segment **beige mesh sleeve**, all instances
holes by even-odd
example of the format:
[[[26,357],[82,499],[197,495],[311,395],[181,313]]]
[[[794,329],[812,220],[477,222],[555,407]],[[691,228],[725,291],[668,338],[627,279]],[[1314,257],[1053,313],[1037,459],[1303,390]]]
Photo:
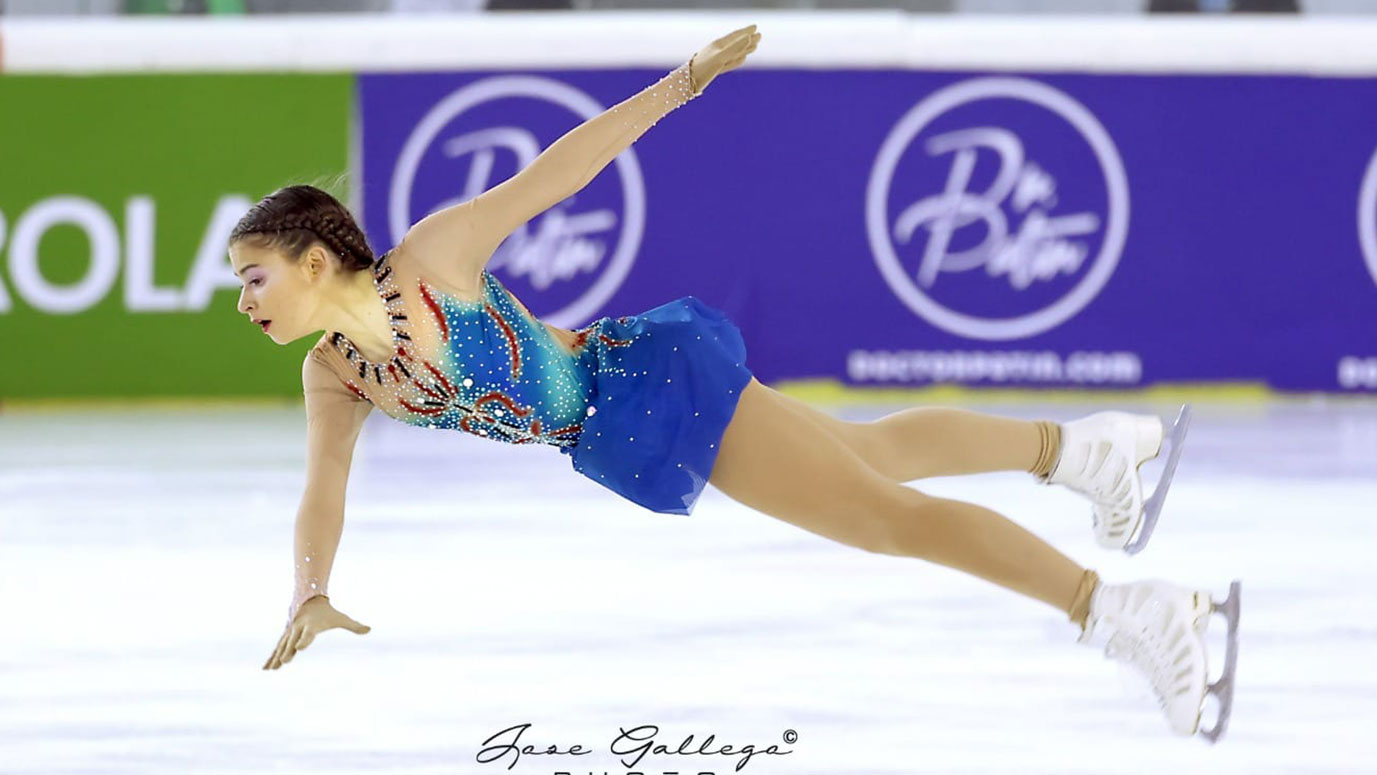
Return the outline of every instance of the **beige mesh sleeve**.
[[[643,90],[563,135],[542,154],[554,165],[565,166],[568,173],[577,175],[574,190],[582,188],[615,158],[666,115],[698,95],[691,90],[690,65],[686,62]]]
[[[346,488],[355,443],[362,425],[372,406],[345,387],[318,350],[312,349],[303,361],[302,380],[307,418],[307,444],[306,481],[296,520],[294,542],[294,590],[288,612],[288,622],[304,601],[318,594],[326,594],[328,582],[343,527]]]
[[[699,95],[693,91],[690,65],[686,62],[643,90],[566,132],[515,175],[473,198],[425,217],[411,228],[401,244],[424,255],[448,256],[455,250],[463,250],[467,257],[460,260],[477,275],[481,266],[505,238],[523,224],[583,188],[614,159],[669,112]]]

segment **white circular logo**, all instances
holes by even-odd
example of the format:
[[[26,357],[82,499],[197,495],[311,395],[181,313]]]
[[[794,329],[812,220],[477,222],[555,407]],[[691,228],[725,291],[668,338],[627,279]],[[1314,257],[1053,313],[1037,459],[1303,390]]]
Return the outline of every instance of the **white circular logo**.
[[[1069,95],[1043,83],[1023,78],[991,77],[966,80],[942,88],[916,104],[896,124],[879,148],[866,191],[866,230],[874,258],[887,285],[908,307],[937,328],[972,339],[1001,340],[1023,338],[1047,331],[1074,316],[1098,295],[1116,268],[1127,234],[1129,203],[1127,176],[1115,145],[1098,119]],[[1083,164],[1093,163],[1104,186],[1102,204],[1072,212],[1057,209],[1064,202],[1056,180],[1068,152],[1048,134],[1073,130],[1090,146]],[[896,177],[896,168],[915,145],[925,152],[926,175]],[[984,267],[986,277],[964,280],[963,299],[938,300],[953,275]],[[908,263],[919,265],[916,272],[907,271],[898,251],[921,229],[927,233],[926,241],[916,240]],[[986,109],[1013,101],[1022,110],[967,110],[957,117],[942,120],[955,109],[983,102]],[[913,189],[928,194],[890,216],[890,198],[911,195]],[[1003,300],[1030,308],[1011,316],[997,316],[991,309]],[[1057,163],[1040,162],[1029,153],[1031,139]],[[945,180],[930,172],[938,160],[947,162]],[[1053,294],[1047,289],[1073,282],[1069,289]],[[998,161],[995,171],[988,170],[990,157]]]
[[[1377,152],[1375,152],[1368,165],[1361,184],[1358,205],[1358,228],[1360,244],[1367,266],[1375,281],[1377,281]]]
[[[538,287],[545,287],[553,278],[566,279],[572,271],[599,271],[596,279],[583,293],[560,309],[536,314],[543,320],[557,327],[573,328],[593,318],[617,290],[632,267],[644,230],[645,192],[642,172],[633,150],[627,149],[613,160],[623,194],[620,220],[612,210],[579,214],[579,218],[555,217],[553,237],[543,230],[509,270],[515,272],[542,273]],[[484,79],[460,88],[435,104],[419,121],[404,144],[393,171],[388,200],[388,224],[391,245],[399,242],[413,223],[430,213],[414,213],[418,170],[423,158],[456,118],[482,104],[496,99],[519,97],[542,99],[564,108],[585,120],[607,110],[582,91],[555,80],[532,76],[503,76]],[[442,148],[447,155],[475,154],[466,185],[478,189],[441,203],[440,207],[460,203],[490,187],[484,179],[491,170],[492,148],[504,147],[515,152],[520,162],[527,164],[541,151],[526,128],[511,127],[484,129],[445,139]],[[601,260],[606,251],[571,229],[605,230],[620,221],[620,230],[608,238],[616,242],[610,260]],[[443,199],[434,190],[426,190],[429,201]],[[465,185],[463,181],[446,189],[450,192]]]

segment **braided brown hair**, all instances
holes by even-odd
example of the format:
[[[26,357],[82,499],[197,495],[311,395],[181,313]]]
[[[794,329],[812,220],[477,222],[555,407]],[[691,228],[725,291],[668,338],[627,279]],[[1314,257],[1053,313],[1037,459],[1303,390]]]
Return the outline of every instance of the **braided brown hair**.
[[[346,269],[357,271],[370,268],[376,258],[364,234],[347,208],[331,194],[315,186],[302,184],[283,187],[263,198],[242,217],[230,234],[229,244],[243,240],[263,249],[278,250],[286,254],[289,260],[296,261],[317,240],[338,255]]]

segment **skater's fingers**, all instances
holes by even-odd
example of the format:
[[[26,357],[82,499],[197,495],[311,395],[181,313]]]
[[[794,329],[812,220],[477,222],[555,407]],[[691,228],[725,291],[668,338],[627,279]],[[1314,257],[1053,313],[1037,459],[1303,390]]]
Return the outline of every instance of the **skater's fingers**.
[[[310,645],[314,638],[314,632],[308,632],[296,645],[296,651],[302,651]]]
[[[746,27],[740,28],[729,33],[713,42],[726,42],[738,37],[749,37],[750,33],[754,33],[756,25],[753,24]]]
[[[282,657],[285,652],[286,644],[285,640],[281,642],[271,658],[269,664],[268,669],[278,669],[282,663]]]
[[[295,653],[299,648],[299,643],[306,634],[308,630],[304,627],[295,630],[292,638],[287,642],[281,662],[284,663],[290,662]]]
[[[749,40],[754,32],[754,25],[733,31],[713,41],[711,45],[721,50],[725,50],[733,48],[742,40]]]
[[[271,664],[273,659],[281,645],[285,636],[284,632],[284,636],[280,637],[269,656],[261,668],[267,670]]]
[[[272,661],[271,669],[278,669],[282,665],[283,660],[293,636],[300,630],[297,626],[292,626],[284,636],[277,649]]]
[[[290,630],[284,630],[284,632],[275,646],[273,652],[265,663],[262,669],[272,669],[285,644],[290,633]]]

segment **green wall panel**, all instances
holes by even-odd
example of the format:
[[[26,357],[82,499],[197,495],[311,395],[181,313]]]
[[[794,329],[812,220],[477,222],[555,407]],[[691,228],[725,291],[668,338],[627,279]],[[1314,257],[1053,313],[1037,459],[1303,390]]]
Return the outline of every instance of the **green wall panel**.
[[[348,74],[191,74],[120,76],[0,76],[0,363],[0,398],[81,397],[300,395],[299,365],[314,336],[279,347],[236,310],[240,283],[230,270],[224,243],[229,231],[253,202],[280,186],[302,182],[319,185],[348,203],[347,164],[353,76]]]

